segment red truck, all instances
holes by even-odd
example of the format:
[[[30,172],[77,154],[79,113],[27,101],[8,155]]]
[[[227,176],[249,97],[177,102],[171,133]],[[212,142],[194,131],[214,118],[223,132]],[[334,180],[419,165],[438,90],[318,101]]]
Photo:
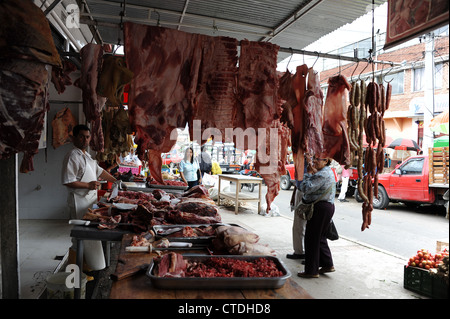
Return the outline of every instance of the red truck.
[[[373,199],[373,207],[379,209],[383,209],[387,207],[390,202],[402,202],[409,206],[415,206],[421,204],[445,205],[448,214],[448,194],[449,190],[448,177],[448,149],[446,159],[436,162],[436,160],[430,163],[430,158],[440,158],[440,155],[423,156],[425,155],[412,156],[400,164],[390,173],[379,175],[378,197]],[[432,168],[438,163],[439,169]],[[358,201],[358,196],[356,191],[355,197]]]
[[[291,186],[295,184],[295,168],[294,164],[286,164],[285,166],[286,170],[286,174],[281,176],[280,179],[280,185],[281,189],[286,190],[290,190]],[[337,176],[336,171],[333,167],[332,169],[335,174],[336,182],[337,180]]]

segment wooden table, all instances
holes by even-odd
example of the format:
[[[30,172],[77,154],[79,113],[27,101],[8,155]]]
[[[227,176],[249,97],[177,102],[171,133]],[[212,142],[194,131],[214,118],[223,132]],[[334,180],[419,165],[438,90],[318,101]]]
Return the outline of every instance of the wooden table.
[[[109,298],[112,299],[313,299],[308,293],[291,278],[287,279],[283,287],[276,289],[176,289],[178,290],[154,288],[150,279],[145,273],[152,258],[157,255],[154,253],[130,253],[125,251],[125,247],[131,243],[131,234],[124,234],[122,241],[122,246],[119,255],[115,273],[111,277],[116,279],[112,284]]]
[[[258,201],[258,214],[260,210],[261,194],[261,188],[263,179],[256,177],[237,174],[219,174],[218,199],[218,205],[220,205],[220,198],[223,197],[231,199],[235,201],[235,214],[238,214],[239,201]],[[248,183],[259,184],[258,197],[251,196],[251,195],[240,192],[241,188],[241,184]],[[236,189],[235,193],[231,192],[221,192],[221,180],[224,180],[236,183]]]

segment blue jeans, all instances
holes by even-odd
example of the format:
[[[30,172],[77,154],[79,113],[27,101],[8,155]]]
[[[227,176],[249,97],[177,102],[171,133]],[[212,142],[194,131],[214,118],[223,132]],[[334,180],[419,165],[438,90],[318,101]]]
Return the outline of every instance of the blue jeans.
[[[199,184],[198,180],[194,181],[188,181],[188,189],[189,189],[195,186],[199,185]]]

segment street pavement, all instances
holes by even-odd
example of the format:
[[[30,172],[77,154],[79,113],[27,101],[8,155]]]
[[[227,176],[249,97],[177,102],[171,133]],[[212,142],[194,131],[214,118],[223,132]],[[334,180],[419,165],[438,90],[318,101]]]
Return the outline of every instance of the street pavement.
[[[296,273],[305,269],[300,260],[287,259],[286,254],[293,252],[292,245],[292,218],[284,216],[276,216],[270,217],[258,214],[255,204],[246,203],[239,208],[238,216],[234,212],[234,206],[220,206],[220,212],[223,222],[238,224],[260,236],[260,243],[267,244],[275,251],[277,256],[291,272],[292,278],[314,298],[319,299],[430,299],[408,290],[403,287],[404,266],[407,262],[404,258],[368,245],[342,237],[335,241],[328,241],[333,256],[335,272],[322,275],[318,278],[299,278]]]

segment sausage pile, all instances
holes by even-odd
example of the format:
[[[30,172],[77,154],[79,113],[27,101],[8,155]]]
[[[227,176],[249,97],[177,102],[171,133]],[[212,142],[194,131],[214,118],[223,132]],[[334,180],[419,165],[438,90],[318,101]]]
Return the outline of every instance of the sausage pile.
[[[349,98],[350,104],[348,108],[347,118],[349,142],[352,153],[356,155],[357,159],[358,177],[358,192],[363,201],[362,209],[363,223],[360,230],[363,231],[371,225],[371,215],[373,208],[373,196],[378,197],[378,173],[383,171],[384,158],[383,149],[386,140],[385,129],[385,123],[383,118],[385,111],[389,108],[392,86],[388,83],[386,88],[372,81],[366,87],[365,80],[358,82],[352,82],[352,87],[349,93]],[[365,151],[363,146],[364,132],[368,146]]]

